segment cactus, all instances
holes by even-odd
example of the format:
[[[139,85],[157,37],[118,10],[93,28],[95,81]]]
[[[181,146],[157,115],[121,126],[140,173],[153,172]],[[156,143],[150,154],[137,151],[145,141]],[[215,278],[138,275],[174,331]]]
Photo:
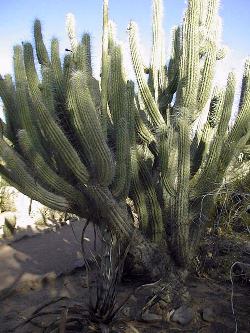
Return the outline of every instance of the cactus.
[[[90,36],[85,33],[80,41],[76,38],[74,18],[71,13],[67,18],[67,27],[71,52],[66,54],[61,65],[58,39],[53,39],[51,43],[51,56],[46,49],[39,20],[35,20],[34,31],[36,56],[41,67],[41,77],[37,74],[33,46],[27,42],[14,48],[15,79],[13,83],[10,76],[0,77],[0,93],[4,106],[6,124],[2,123],[0,143],[0,172],[7,181],[34,199],[56,209],[75,213],[103,226],[108,226],[124,240],[130,239],[134,229],[126,204],[128,197],[132,202],[139,219],[139,230],[146,241],[165,245],[166,253],[169,248],[177,265],[188,267],[199,243],[214,206],[213,195],[223,186],[223,182],[230,179],[229,172],[238,175],[243,168],[237,161],[239,154],[249,150],[250,130],[250,61],[246,61],[238,114],[233,126],[229,128],[235,92],[235,78],[233,73],[229,73],[226,90],[219,90],[213,83],[216,63],[225,56],[225,48],[220,44],[221,22],[218,12],[218,0],[195,1],[189,0],[182,23],[173,29],[172,49],[169,61],[164,61],[163,0],[153,0],[152,55],[149,68],[145,68],[140,54],[138,26],[131,21],[128,28],[130,51],[138,88],[134,89],[134,83],[126,79],[122,58],[122,50],[113,31],[113,25],[108,18],[108,0],[103,0],[103,13],[102,64],[100,84],[93,76],[91,58]],[[249,179],[249,172],[245,172],[244,178]]]

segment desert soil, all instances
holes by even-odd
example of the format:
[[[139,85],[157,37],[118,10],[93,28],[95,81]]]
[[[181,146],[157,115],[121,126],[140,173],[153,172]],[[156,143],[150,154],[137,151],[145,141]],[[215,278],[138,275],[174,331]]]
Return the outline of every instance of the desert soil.
[[[171,320],[171,314],[174,309],[166,306],[162,313],[160,307],[153,310],[156,316],[146,316],[140,320],[132,320],[125,310],[141,295],[133,295],[120,313],[121,320],[114,324],[112,332],[141,333],[185,332],[200,333],[246,333],[250,332],[250,278],[248,269],[236,265],[232,271],[233,283],[233,304],[232,301],[232,284],[230,278],[230,268],[235,261],[244,262],[250,264],[249,253],[249,241],[247,237],[228,237],[223,236],[209,236],[205,240],[193,271],[187,282],[192,299],[190,306],[193,314],[191,322],[183,326]],[[45,275],[26,279],[9,290],[5,295],[0,293],[0,332],[35,333],[44,332],[40,328],[30,323],[15,330],[14,327],[23,322],[40,306],[60,297],[69,298],[45,309],[49,313],[56,309],[63,304],[81,304],[86,308],[88,304],[88,292],[85,268],[78,265],[62,272],[56,268],[61,256],[63,262],[65,245],[69,246],[66,238],[64,246],[55,241],[58,250],[55,256],[50,254],[50,271],[53,264],[57,274],[46,273]],[[130,280],[118,286],[117,304],[120,304],[135,289]],[[60,313],[56,315],[48,314],[33,320],[40,325],[45,325],[60,317]],[[203,312],[207,309],[213,313],[212,317],[204,321]],[[95,332],[94,327],[86,325],[86,330],[80,332]],[[38,266],[26,260],[26,266],[33,265],[33,269]],[[68,262],[67,254],[64,259]],[[17,251],[21,252],[20,246]],[[232,303],[234,310],[233,316]]]

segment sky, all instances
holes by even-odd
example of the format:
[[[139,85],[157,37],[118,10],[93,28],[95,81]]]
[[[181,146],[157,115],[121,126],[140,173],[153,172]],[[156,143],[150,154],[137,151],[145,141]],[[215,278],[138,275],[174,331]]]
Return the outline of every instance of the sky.
[[[64,49],[69,47],[65,26],[65,20],[66,14],[70,12],[74,14],[76,19],[78,36],[80,37],[83,32],[89,32],[92,37],[92,43],[94,71],[97,77],[99,71],[99,67],[101,51],[102,7],[102,0],[0,0],[1,15],[0,28],[0,74],[12,73],[12,55],[13,45],[19,44],[23,41],[33,41],[32,30],[33,23],[35,18],[39,18],[42,23],[44,39],[48,47],[53,36],[59,38],[60,44],[60,49],[63,55]],[[221,0],[220,11],[223,21],[223,43],[227,45],[231,50],[226,60],[220,62],[218,66],[217,80],[221,83],[225,82],[227,74],[230,69],[235,69],[239,74],[245,58],[250,55],[250,33],[249,24],[250,0]],[[147,64],[150,55],[151,41],[151,0],[110,0],[110,18],[117,23],[117,35],[120,40],[124,42],[126,51],[128,44],[128,37],[126,29],[130,20],[135,20],[139,26],[141,45],[142,43],[142,53]],[[164,19],[164,24],[166,36],[166,45],[170,37],[170,32],[172,27],[178,24],[181,20],[186,1],[184,0],[164,0],[164,6],[165,10]],[[127,52],[125,56],[125,64],[128,68],[127,72],[131,77],[132,73],[132,68],[130,64],[129,53]]]

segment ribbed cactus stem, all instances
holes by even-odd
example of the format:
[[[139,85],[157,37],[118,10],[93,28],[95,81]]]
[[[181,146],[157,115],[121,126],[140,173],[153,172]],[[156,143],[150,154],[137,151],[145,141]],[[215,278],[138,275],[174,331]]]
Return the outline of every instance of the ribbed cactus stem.
[[[178,122],[178,164],[177,183],[175,203],[175,214],[173,230],[173,248],[176,254],[177,261],[183,266],[187,266],[189,261],[188,248],[189,228],[188,224],[189,218],[189,207],[188,203],[189,197],[189,190],[190,168],[190,129],[188,121],[189,109],[183,108],[181,111],[181,116]]]
[[[216,56],[216,45],[213,43],[211,43],[208,50],[202,71],[199,87],[198,89],[197,102],[198,113],[199,113],[203,110],[206,105],[207,102],[211,95],[211,91],[215,72]]]
[[[203,27],[205,25],[207,14],[208,8],[208,4],[209,0],[202,0],[204,1],[200,1],[200,6],[199,13],[200,11],[199,23],[200,27]]]
[[[216,132],[222,112],[224,103],[225,92],[221,89],[219,90],[217,86],[214,89],[212,98],[210,104],[207,120],[202,131],[200,141],[196,150],[193,159],[192,172],[193,176],[198,170],[200,168],[204,167],[206,160],[208,156],[209,150],[212,144],[214,136]],[[194,146],[194,140],[192,144]]]
[[[114,165],[112,155],[106,142],[102,130],[100,122],[88,89],[86,79],[83,73],[79,72],[76,72],[71,79],[71,84],[69,96],[69,104],[73,111],[73,115],[78,132],[80,141],[90,154],[90,157],[94,164],[93,166],[97,173],[97,177],[100,184],[108,186],[112,181],[114,174]]]
[[[199,69],[199,44],[198,40],[199,28],[199,3],[195,0],[188,0],[188,7],[184,19],[182,35],[183,33],[183,42],[181,58],[180,71],[180,81],[177,93],[177,105],[187,108],[193,109],[193,112],[196,108],[196,102],[198,89]]]
[[[112,69],[110,73],[109,84],[110,89],[109,96],[109,107],[114,127],[115,145],[116,168],[114,181],[112,185],[112,192],[115,197],[122,198],[126,197],[128,194],[130,183],[130,150],[129,152],[130,142],[129,132],[131,128],[129,128],[129,112],[133,112],[133,110],[128,110],[128,102],[127,89],[122,61],[122,54],[121,47],[117,45],[114,40],[110,56],[110,62]]]
[[[171,173],[170,172],[169,163],[170,153],[172,149],[173,139],[173,130],[172,125],[170,128],[169,126],[167,133],[162,133],[161,132],[159,153],[161,178],[163,186],[167,192],[169,194],[173,196],[175,193],[172,181],[170,177]]]
[[[10,75],[6,75],[4,80],[0,74],[0,96],[3,102],[4,106],[3,110],[5,117],[6,121],[6,125],[5,134],[11,142],[15,145],[17,144],[17,139],[15,135],[15,133],[18,129],[20,126],[20,120],[17,107],[16,100],[15,91],[11,76]]]
[[[127,93],[126,84],[123,66],[122,59],[122,51],[120,46],[114,45],[113,49],[111,52],[110,63],[112,67],[112,71],[110,72],[109,85],[110,86],[109,93],[109,106],[113,121],[116,126],[121,117],[123,117],[127,120],[128,116]]]
[[[55,79],[56,85],[56,90],[60,100],[62,103],[65,101],[64,92],[65,94],[63,83],[63,72],[61,64],[59,48],[59,43],[57,39],[55,38],[53,38],[51,42],[51,64],[53,71]]]
[[[137,213],[139,218],[140,228],[145,235],[149,235],[149,218],[147,206],[145,193],[144,193],[142,184],[140,180],[139,169],[138,157],[137,154],[136,149],[132,149],[131,156],[131,171],[132,175],[131,182],[131,192],[130,194],[134,202],[136,210]]]
[[[40,64],[45,66],[48,67],[51,65],[47,50],[46,49],[43,39],[41,27],[41,22],[37,19],[36,18],[34,25],[34,32],[36,51],[37,57]]]
[[[101,211],[102,215],[111,225],[116,232],[122,237],[131,237],[133,230],[132,224],[129,220],[128,217],[120,207],[118,203],[114,199],[111,193],[107,188],[96,185],[90,185],[86,187],[86,189],[89,195],[94,201],[97,208]]]
[[[38,76],[35,66],[34,56],[33,52],[33,48],[31,44],[29,43],[24,43],[23,46],[25,70],[26,72],[26,76],[31,90],[36,91],[36,92],[38,95],[40,94],[39,87],[40,82]]]
[[[14,66],[16,86],[16,96],[20,120],[22,129],[26,129],[32,139],[38,150],[40,150],[45,157],[46,153],[42,146],[40,142],[40,137],[39,133],[37,129],[35,117],[31,106],[29,102],[29,97],[28,86],[26,78],[26,74],[24,64],[23,53],[21,45],[14,48]]]
[[[75,53],[78,45],[78,43],[76,35],[76,27],[75,18],[73,14],[72,13],[68,13],[66,17],[66,27],[68,35],[70,41],[71,49],[72,52]]]
[[[64,198],[48,191],[35,181],[31,174],[31,172],[29,173],[25,164],[16,152],[15,153],[1,137],[0,139],[0,154],[2,158],[6,164],[6,169],[11,173],[12,179],[15,182],[20,186],[27,195],[34,199],[39,201],[43,204],[58,210],[65,211],[70,210],[70,206],[68,201]]]
[[[46,186],[52,189],[58,193],[60,193],[71,202],[74,202],[74,204],[78,205],[87,212],[87,208],[83,194],[77,190],[70,184],[61,177],[50,167],[39,153],[35,149],[26,131],[21,129],[18,133],[18,137],[19,143],[25,156],[30,162],[34,171],[34,173],[42,182],[46,184]]]
[[[249,106],[248,103],[249,94],[250,86],[250,58],[247,58],[245,62],[243,75],[241,89],[241,93],[239,105],[239,112],[241,112],[243,108],[247,108]]]
[[[129,191],[130,186],[131,170],[130,156],[129,135],[128,124],[126,118],[120,118],[116,126],[116,133],[115,137],[116,149],[116,153],[115,151],[116,158],[115,177],[111,187],[111,190],[115,198],[122,199],[126,199]]]
[[[85,33],[82,38],[82,44],[85,50],[86,58],[85,58],[86,63],[86,67],[91,77],[92,75],[92,67],[91,50],[91,44],[90,35],[87,33]]]
[[[152,142],[156,142],[156,139],[154,135],[147,125],[145,123],[140,115],[139,108],[138,110],[139,104],[137,101],[137,105],[135,109],[134,108],[135,114],[135,126],[137,135],[141,141],[146,142],[144,143],[151,144]]]
[[[205,186],[212,187],[212,189],[215,185],[216,180],[214,177],[220,174],[226,170],[217,170],[222,147],[225,141],[225,137],[227,133],[228,126],[231,115],[233,103],[235,92],[235,75],[231,72],[228,77],[222,113],[218,126],[216,134],[211,146],[207,160],[201,173],[193,179],[194,186],[197,192],[204,191]],[[206,179],[206,182],[203,180]]]
[[[168,68],[168,79],[170,82],[174,80],[179,69],[179,65],[178,67],[179,62],[180,52],[181,52],[180,48],[180,44],[181,30],[180,26],[177,26],[172,29],[172,45],[170,58]]]
[[[108,8],[109,0],[103,0],[103,24],[102,45],[102,56],[101,77],[101,104],[102,126],[105,137],[107,134],[108,112],[107,113],[108,93],[108,85],[109,63],[109,56],[108,52],[109,36],[109,25]]]
[[[153,185],[153,180],[148,167],[143,157],[142,151],[141,151],[140,146],[138,150],[139,156],[138,154],[138,159],[140,174],[144,191],[149,209],[150,223],[149,227],[150,237],[155,243],[159,242],[163,239],[164,235],[164,229],[163,222],[162,213],[159,202],[157,196],[155,188]]]
[[[130,146],[132,146],[134,145],[136,141],[135,124],[135,117],[136,109],[135,98],[134,85],[133,81],[129,80],[128,79],[126,89],[127,87],[127,99],[128,107],[127,105],[128,111],[128,123],[130,142]]]
[[[70,81],[72,74],[74,66],[73,58],[72,54],[68,54],[64,56],[63,71],[63,81],[65,94],[67,97]]]
[[[250,59],[247,59],[245,63],[245,67],[242,82],[242,87],[239,106],[239,110],[238,115],[232,128],[229,134],[227,139],[226,144],[223,149],[222,158],[222,165],[227,166],[230,161],[230,157],[231,157],[237,144],[241,137],[247,134],[250,130],[249,126],[250,122],[250,111],[249,113],[250,107]]]
[[[151,65],[153,80],[154,92],[154,96],[157,103],[158,97],[159,89],[162,91],[164,87],[165,79],[165,73],[163,59],[164,51],[164,36],[162,24],[163,18],[163,5],[162,0],[153,0],[153,20],[152,27],[153,41],[152,50]]]
[[[205,23],[205,26],[208,36],[211,31],[211,29],[217,18],[219,5],[219,0],[209,0],[208,3],[207,7],[207,11]]]
[[[74,148],[68,140],[62,130],[55,121],[44,105],[39,97],[36,93],[36,89],[32,90],[32,86],[29,85],[31,91],[33,103],[36,110],[39,121],[42,129],[47,136],[51,144],[58,153],[61,158],[65,163],[72,171],[82,184],[86,184],[89,179],[89,173],[84,165],[81,160],[79,156]]]
[[[232,108],[235,94],[236,78],[234,72],[230,72],[228,76],[227,83],[227,85],[225,95],[224,105],[220,121],[218,125],[218,131],[217,129],[218,134],[222,137],[226,134],[228,127],[229,121],[231,117],[232,112]]]
[[[51,114],[54,119],[57,119],[55,101],[56,103],[55,96],[55,92],[53,88],[54,88],[55,84],[52,69],[50,68],[44,67],[42,70],[42,78],[41,93],[47,109]]]
[[[223,89],[220,89],[216,86],[214,89],[212,98],[210,104],[209,111],[207,119],[207,123],[209,126],[209,127],[213,128],[217,127],[222,114],[222,113],[224,102],[225,93]]]
[[[161,109],[165,110],[172,101],[174,95],[177,89],[179,77],[179,68],[181,49],[180,51],[181,33],[181,28],[178,26],[173,28],[172,35],[172,46],[170,58],[167,70],[167,83],[168,83],[166,88],[162,95],[160,96],[159,103]]]
[[[130,50],[133,64],[138,84],[143,101],[146,107],[147,111],[151,118],[153,123],[159,128],[163,128],[166,126],[163,118],[151,93],[146,81],[144,74],[144,69],[139,50],[138,44],[137,27],[135,22],[130,22],[129,30],[129,34]]]

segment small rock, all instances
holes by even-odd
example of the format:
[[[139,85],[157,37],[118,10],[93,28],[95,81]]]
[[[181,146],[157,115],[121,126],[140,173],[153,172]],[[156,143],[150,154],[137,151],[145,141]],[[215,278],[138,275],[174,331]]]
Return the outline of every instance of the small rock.
[[[214,310],[210,307],[206,308],[205,307],[202,311],[202,319],[205,321],[209,322],[213,322],[215,319],[215,315]]]
[[[192,321],[193,317],[193,312],[192,308],[188,307],[184,305],[175,310],[175,311],[171,319],[171,320],[180,324],[184,326],[185,325],[189,324]]]
[[[162,316],[160,316],[160,315],[149,312],[146,312],[142,314],[142,319],[146,321],[160,321],[162,320]]]

